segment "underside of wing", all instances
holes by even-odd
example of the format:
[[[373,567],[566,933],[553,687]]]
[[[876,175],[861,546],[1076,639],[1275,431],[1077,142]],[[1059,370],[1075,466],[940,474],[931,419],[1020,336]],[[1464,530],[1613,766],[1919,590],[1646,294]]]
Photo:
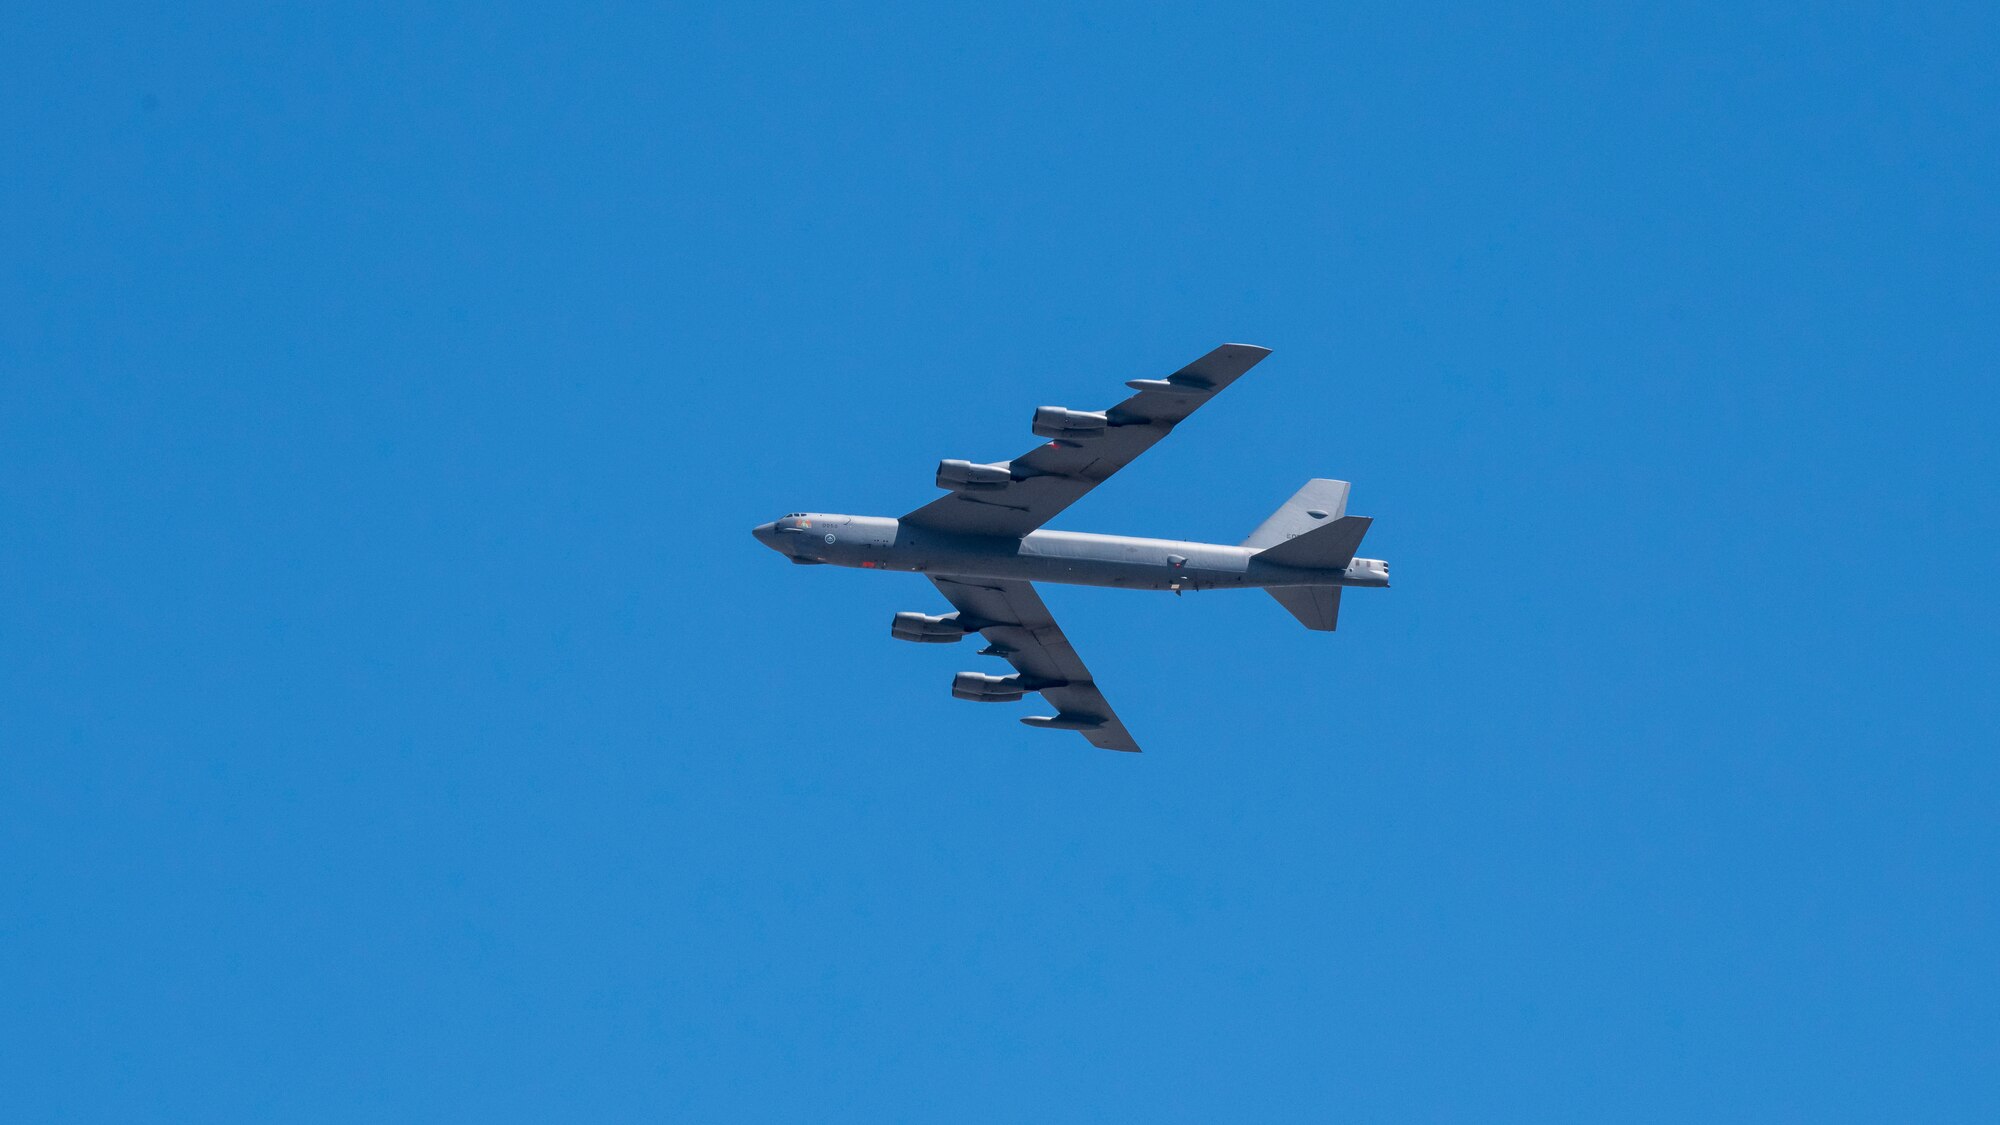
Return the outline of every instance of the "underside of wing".
[[[1269,354],[1269,349],[1247,344],[1224,344],[1164,379],[1135,379],[1126,384],[1137,392],[1108,410],[1091,412],[1044,406],[1036,411],[1033,431],[1050,441],[1011,461],[997,464],[945,461],[939,466],[938,485],[951,491],[945,496],[901,518],[905,524],[954,533],[1018,537],[1035,530],[1150,448],[1203,404]]]
[[[983,653],[1003,657],[1017,670],[1014,676],[987,676],[977,673],[960,673],[953,685],[954,696],[981,701],[1006,701],[1018,699],[1027,692],[1038,692],[1058,709],[1058,715],[1022,719],[1037,728],[1076,730],[1096,747],[1135,753],[1140,749],[1097,688],[1090,674],[1029,582],[932,576],[933,583],[957,610],[960,621],[976,630],[989,642]]]

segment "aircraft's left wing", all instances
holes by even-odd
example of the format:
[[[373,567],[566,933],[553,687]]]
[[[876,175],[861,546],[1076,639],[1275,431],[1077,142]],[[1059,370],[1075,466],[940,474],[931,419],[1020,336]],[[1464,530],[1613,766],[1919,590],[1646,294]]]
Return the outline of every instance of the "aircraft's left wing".
[[[1138,392],[1105,411],[1087,412],[1044,407],[1036,412],[1034,432],[1053,439],[1010,462],[993,465],[947,462],[940,466],[939,486],[953,489],[947,495],[902,517],[901,523],[943,532],[1018,537],[1035,530],[1148,449],[1212,397],[1269,354],[1267,348],[1244,344],[1224,344],[1163,379],[1130,380],[1126,385]],[[955,465],[963,480],[947,480],[947,470]]]
[[[996,693],[1015,690],[1038,691],[1060,710],[1057,716],[1021,719],[1030,726],[1078,731],[1096,747],[1136,753],[1140,749],[1111,708],[1031,584],[1025,581],[933,576],[931,580],[959,612],[960,619],[976,626],[989,643],[986,653],[1001,656],[1016,668],[1020,678],[1014,685],[995,685]]]

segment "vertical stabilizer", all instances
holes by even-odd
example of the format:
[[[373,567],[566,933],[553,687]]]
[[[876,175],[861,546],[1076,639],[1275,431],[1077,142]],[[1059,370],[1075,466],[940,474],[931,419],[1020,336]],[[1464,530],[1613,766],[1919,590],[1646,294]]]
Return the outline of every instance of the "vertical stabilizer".
[[[1264,550],[1344,516],[1350,486],[1349,482],[1325,479],[1314,479],[1309,481],[1282,506],[1261,523],[1241,545]]]

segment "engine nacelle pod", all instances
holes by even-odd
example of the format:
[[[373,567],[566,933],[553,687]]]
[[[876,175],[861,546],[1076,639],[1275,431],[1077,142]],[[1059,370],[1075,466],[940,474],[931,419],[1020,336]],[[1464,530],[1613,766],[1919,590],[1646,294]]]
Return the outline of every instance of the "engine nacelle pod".
[[[891,636],[895,639],[916,643],[929,643],[934,644],[955,643],[962,639],[963,634],[944,635],[913,633],[896,630],[892,630]]]
[[[1005,487],[1013,479],[1008,463],[980,464],[965,460],[947,459],[940,462],[937,469],[936,483],[938,487],[955,491],[993,490]]]
[[[1100,435],[1110,423],[1106,412],[1077,411],[1053,406],[1042,406],[1035,411],[1032,432],[1039,436],[1061,439],[1076,440]]]
[[[957,698],[982,702],[1009,702],[1021,699],[1027,689],[1020,674],[999,676],[973,672],[960,672],[953,677],[952,694]]]
[[[954,643],[963,639],[967,631],[960,622],[958,613],[939,616],[933,616],[915,612],[899,612],[893,616],[891,634],[893,638],[919,643]]]

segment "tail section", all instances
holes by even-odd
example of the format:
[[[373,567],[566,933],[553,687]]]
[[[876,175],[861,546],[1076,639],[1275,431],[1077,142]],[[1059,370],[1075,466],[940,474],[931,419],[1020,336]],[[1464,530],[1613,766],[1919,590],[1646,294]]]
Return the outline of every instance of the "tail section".
[[[1274,599],[1309,629],[1320,631],[1335,631],[1340,606],[1341,586],[1290,586],[1267,588]]]
[[[1371,522],[1369,517],[1343,516],[1261,551],[1254,557],[1289,567],[1347,570]],[[1308,629],[1332,632],[1336,627],[1342,587],[1329,584],[1267,587],[1267,591]]]
[[[1282,506],[1258,526],[1241,545],[1261,549],[1272,547],[1344,516],[1350,486],[1348,482],[1324,479],[1314,479],[1309,481]]]
[[[1353,559],[1372,521],[1368,518],[1344,514],[1350,486],[1348,482],[1314,478],[1254,531],[1242,545],[1259,549],[1256,558],[1287,567],[1344,571]],[[1334,631],[1337,626],[1342,587],[1329,584],[1321,585],[1269,587],[1266,592],[1310,630]]]
[[[1254,559],[1289,568],[1342,571],[1345,584],[1387,585],[1386,565],[1366,561],[1360,573],[1352,573],[1351,563],[1372,521],[1367,517],[1345,515],[1350,483],[1340,480],[1312,479],[1264,522],[1240,545],[1257,549]],[[1329,583],[1322,585],[1279,586],[1266,588],[1273,598],[1310,630],[1331,631],[1336,630],[1342,586]]]

